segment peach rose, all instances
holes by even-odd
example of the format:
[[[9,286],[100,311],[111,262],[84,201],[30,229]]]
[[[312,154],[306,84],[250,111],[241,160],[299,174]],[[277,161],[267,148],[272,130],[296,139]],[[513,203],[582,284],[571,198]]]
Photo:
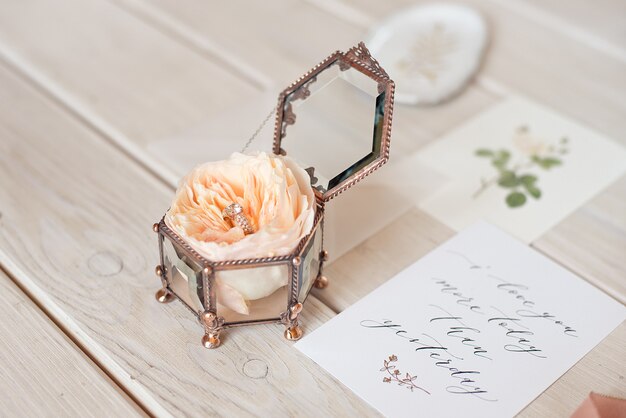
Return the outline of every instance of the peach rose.
[[[235,153],[227,160],[205,163],[195,168],[181,181],[174,200],[165,217],[166,224],[203,256],[212,261],[221,261],[286,255],[293,251],[301,239],[311,232],[315,214],[315,199],[308,173],[288,158],[260,153],[253,155]],[[249,269],[237,270],[242,274],[217,273],[216,280],[219,303],[241,314],[249,314],[246,301],[268,296],[287,283],[287,275],[278,273],[278,268],[274,274],[266,269]],[[242,229],[223,219],[222,210],[232,203],[239,203],[256,232],[246,235]]]

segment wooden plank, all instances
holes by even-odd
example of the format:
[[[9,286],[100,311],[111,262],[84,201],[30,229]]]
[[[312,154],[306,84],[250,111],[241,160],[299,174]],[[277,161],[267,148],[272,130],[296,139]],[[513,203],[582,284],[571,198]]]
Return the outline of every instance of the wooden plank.
[[[307,2],[294,2],[287,0],[275,0],[263,2],[248,2],[241,0],[208,4],[201,2],[187,2],[183,6],[164,0],[149,1],[139,0],[113,0],[121,7],[170,33],[193,48],[204,48],[205,52],[225,58],[236,56],[238,64],[248,71],[252,69],[270,82],[268,89],[276,95],[294,80],[335,50],[345,50],[357,44],[365,35],[364,29]],[[496,101],[499,96],[479,86],[471,86],[456,100],[431,108],[417,108],[410,106],[397,105],[394,111],[393,152],[403,155],[414,152],[422,146]]]
[[[233,143],[232,151],[240,148],[271,105],[258,109],[258,117],[249,112],[243,120],[236,110],[252,101],[265,102],[258,98],[270,96],[272,105],[280,90],[335,49],[351,47],[362,37],[361,30],[307,4],[281,1],[264,4],[228,2],[207,6],[201,3],[186,3],[184,7],[173,7],[190,19],[194,19],[202,32],[198,35],[149,4],[119,2],[131,14],[94,0],[79,2],[68,0],[54,6],[40,0],[30,0],[4,6],[0,13],[0,54],[43,86],[58,100],[165,180],[174,184],[184,172],[178,159],[201,155],[211,158],[213,132],[237,132],[230,135],[217,134],[225,140],[241,138],[241,143]],[[471,87],[462,98],[434,109],[397,106],[395,113],[393,152],[401,156],[413,152],[454,125],[477,113],[498,98],[479,87]],[[194,153],[172,151],[172,143],[180,144],[180,134],[208,122],[214,125],[199,134],[208,140],[193,143]],[[264,18],[268,28],[279,28],[269,34],[260,29],[258,37],[244,36],[231,21],[237,21],[249,28],[256,28]],[[94,59],[87,62],[74,56],[76,51],[93,50]],[[156,30],[140,21],[137,16],[156,25]],[[110,38],[111,27],[120,38]],[[42,36],[47,39],[46,46],[39,42]],[[238,13],[244,6],[250,13]],[[29,27],[41,28],[36,34]],[[178,47],[183,42],[190,50]],[[287,12],[293,19],[283,19]],[[166,1],[164,7],[174,6]],[[322,21],[326,29],[319,29]],[[134,39],[125,43],[120,39]],[[290,31],[293,36],[283,36]]]
[[[173,34],[189,45],[204,49],[216,56],[237,56],[241,66],[255,68],[262,78],[268,82],[268,88],[276,90],[276,94],[306,71],[336,50],[350,48],[363,36],[360,28],[347,24],[340,19],[306,2],[292,2],[285,0],[273,0],[260,3],[241,0],[211,3],[192,1],[177,5],[167,1],[145,2],[141,0],[113,0],[117,5]],[[204,41],[200,45],[198,39]]]
[[[41,84],[58,100],[99,131],[107,138],[170,181],[175,182],[178,178],[167,171],[167,156],[149,156],[142,151],[153,140],[173,135],[190,126],[199,123],[225,107],[234,106],[259,93],[259,84],[220,61],[214,62],[201,53],[180,46],[178,42],[108,2],[95,0],[63,0],[54,3],[38,0],[26,0],[18,2],[5,2],[0,7],[0,56]]]
[[[63,7],[38,6],[37,0],[30,0],[23,5],[14,6],[13,11],[20,23],[1,28],[7,40],[3,51],[10,62],[37,82],[57,100],[108,138],[118,144],[158,176],[173,185],[191,167],[203,161],[226,156],[217,149],[238,150],[266,112],[275,102],[277,92],[270,95],[272,105],[259,107],[257,117],[248,104],[257,102],[257,97],[244,98],[231,105],[225,99],[223,109],[206,113],[204,123],[196,122],[196,115],[180,104],[188,100],[186,94],[196,86],[217,83],[219,87],[211,97],[217,101],[221,95],[228,99],[231,78],[220,76],[220,71],[211,73],[209,64],[200,67],[207,70],[207,78],[186,77],[184,88],[173,92],[169,103],[160,110],[134,103],[120,112],[109,98],[108,84],[97,81],[111,79],[111,70],[119,66],[118,61],[133,61],[135,73],[152,74],[152,67],[160,65],[160,60],[177,60],[189,66],[197,65],[193,53],[172,52],[167,48],[155,52],[158,58],[135,60],[133,49],[126,48],[116,51],[117,45],[106,41],[107,26],[120,28],[139,45],[147,47],[165,34],[175,36],[168,28],[158,27],[158,31],[144,25],[130,26],[127,21],[136,18],[123,10],[91,0],[74,3],[70,0],[61,3],[72,10],[67,18]],[[494,94],[475,86],[459,99],[436,108],[416,110],[411,107],[398,106],[394,113],[394,128],[391,165],[410,154],[458,122],[467,119],[498,99]],[[64,54],[48,54],[48,48],[39,47],[28,27],[40,25],[39,11],[43,9],[53,22],[70,21],[58,28],[55,22],[45,29],[51,44],[61,48],[63,40],[75,31],[82,35],[72,38],[72,49],[89,49],[91,44],[106,44],[98,49],[101,66],[91,69],[97,82],[75,82],[63,74],[80,77],[81,69],[75,60],[66,59]],[[333,31],[320,31],[317,24],[307,26],[310,43],[325,41],[316,56],[304,48],[312,57],[306,61],[297,57],[293,75],[278,81],[272,73],[268,78],[284,85],[313,65],[337,46],[334,35],[348,36],[342,32],[351,26],[337,19]],[[283,1],[276,3],[297,17],[328,15],[307,3],[289,6]],[[145,131],[127,124],[125,120],[144,121],[157,117],[165,128],[163,136],[153,135],[151,124],[145,124]],[[270,44],[250,50],[252,57],[242,56],[240,60],[253,59],[265,63],[266,54],[272,55]],[[156,73],[153,85],[136,87],[146,101],[151,101],[162,74]],[[217,22],[209,22],[211,27],[225,25],[219,40],[227,39],[232,27],[215,13],[208,13]],[[206,128],[191,136],[184,133],[196,125]],[[208,59],[218,55],[216,51],[205,49],[202,56]],[[220,62],[229,61],[230,54],[220,52]],[[93,107],[92,96],[102,103],[103,109]],[[187,43],[194,51],[210,42],[208,38],[204,44],[198,45]],[[230,3],[216,5],[236,13]],[[184,127],[176,122],[178,118],[190,122]],[[121,82],[134,83],[133,77],[125,77]],[[407,208],[413,196],[407,195],[404,200]],[[356,35],[345,47],[351,46],[359,39]],[[273,64],[282,70],[284,59]],[[274,22],[285,14],[272,14]],[[101,20],[92,9],[107,16]],[[193,11],[206,16],[201,7]],[[248,69],[237,74],[250,74]],[[125,95],[120,91],[117,100]],[[260,7],[255,2],[250,8]],[[331,249],[333,256],[339,252]],[[180,72],[176,67],[172,73]],[[263,7],[260,12],[267,13]]]
[[[113,382],[16,286],[4,272],[0,270],[0,345],[0,392],[4,394],[0,398],[0,408],[3,416],[54,416],[75,417],[98,416],[117,416],[132,417],[146,414]]]
[[[607,50],[617,55],[626,54],[626,26],[623,21],[626,14],[626,3],[619,0],[603,0],[592,2],[584,0],[571,0],[565,3],[558,0],[528,0],[523,2],[517,1],[512,2],[516,9],[521,9],[522,14],[524,9],[528,9],[526,14],[559,27],[561,31],[574,38],[587,40],[591,44],[602,50]]]
[[[589,281],[626,305],[626,256],[626,176],[621,179],[587,204],[581,209],[575,212],[534,242],[533,246],[553,258],[560,261]]]
[[[166,14],[155,28],[142,22],[136,15],[154,24],[153,7],[137,9],[142,3],[122,3],[127,12],[106,2],[66,0],[54,5],[41,0],[30,0],[0,6],[0,55],[46,89],[58,101],[165,180],[174,185],[189,167],[179,162],[180,154],[211,157],[211,132],[238,132],[223,139],[241,138],[241,143],[233,143],[232,151],[237,150],[256,127],[257,119],[242,121],[235,110],[252,101],[260,101],[259,96],[271,96],[272,105],[280,90],[335,49],[351,47],[361,38],[361,30],[306,3],[277,2],[245,4],[250,13],[240,14],[242,2],[212,4],[210,14],[202,3],[190,3],[175,8],[190,18],[198,17],[197,25],[205,32],[196,37],[182,26],[169,28]],[[406,155],[497,100],[493,94],[479,87],[472,87],[459,99],[433,109],[397,106],[395,113],[393,154]],[[178,135],[208,121],[216,125],[201,133],[208,141],[193,143],[194,153],[172,152],[172,142],[180,143]],[[278,28],[286,13],[293,17],[285,21],[291,26],[269,33],[259,30],[259,37],[242,36],[231,18],[250,28],[258,27],[260,18],[266,19],[268,28]],[[264,107],[258,110],[258,121],[268,110]],[[224,110],[229,110],[233,117],[224,117]],[[294,36],[281,36],[290,31]],[[248,120],[255,117],[248,111]],[[190,48],[180,48],[181,42]],[[319,29],[322,21],[326,29]]]
[[[183,7],[164,0],[114,0],[137,14],[174,33],[191,45],[197,45],[197,38],[212,43],[211,53],[237,55],[241,63],[262,72],[281,86],[285,84],[285,79],[292,79],[329,51],[350,46],[363,37],[384,16],[414,4],[412,0],[380,1],[331,0],[320,2],[292,2],[281,0],[252,4],[234,1],[208,6],[201,2],[189,2]],[[621,138],[623,116],[626,112],[626,105],[619,93],[626,84],[626,75],[624,61],[573,40],[555,28],[547,27],[496,2],[485,0],[469,0],[471,4],[485,15],[491,28],[492,38],[487,56],[479,77],[489,85],[498,85],[521,92],[554,107],[596,129],[611,136]],[[239,27],[246,27],[248,31],[240,31]],[[449,126],[455,126],[455,121],[451,120]]]
[[[63,324],[67,331],[93,358],[149,411],[156,415],[293,415],[313,410],[322,415],[369,415],[373,410],[291,346],[282,336],[283,326],[265,325],[229,330],[220,349],[207,351],[200,345],[201,327],[180,304],[163,306],[154,301],[154,291],[160,285],[153,272],[158,259],[156,237],[150,227],[162,214],[172,196],[172,189],[156,179],[122,153],[7,70],[0,68],[0,93],[5,100],[0,101],[0,213],[0,262],[56,321]],[[303,313],[304,331],[310,331],[333,315],[333,311],[311,297]]]
[[[324,274],[330,279],[329,288],[322,290],[314,290],[316,296],[334,310],[340,312],[354,303],[454,235],[454,231],[418,209],[412,209],[390,224],[378,233],[366,240],[351,251],[325,268]]]

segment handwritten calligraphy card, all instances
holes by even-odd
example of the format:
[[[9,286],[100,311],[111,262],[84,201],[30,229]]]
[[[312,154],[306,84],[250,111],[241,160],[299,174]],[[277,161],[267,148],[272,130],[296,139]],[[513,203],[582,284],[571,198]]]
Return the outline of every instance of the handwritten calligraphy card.
[[[297,343],[295,346],[385,415],[396,417],[447,417],[461,415],[465,417],[503,417],[515,415],[585,355],[626,318],[626,308],[585,281],[488,223],[480,222],[460,233]]]

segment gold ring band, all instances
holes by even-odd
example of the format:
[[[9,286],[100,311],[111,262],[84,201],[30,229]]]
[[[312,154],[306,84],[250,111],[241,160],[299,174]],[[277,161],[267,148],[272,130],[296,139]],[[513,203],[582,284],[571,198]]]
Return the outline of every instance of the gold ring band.
[[[230,220],[233,226],[239,226],[243,231],[246,235],[254,233],[254,229],[246,216],[243,212],[243,208],[240,204],[236,203],[232,203],[223,210],[222,215],[224,220]]]

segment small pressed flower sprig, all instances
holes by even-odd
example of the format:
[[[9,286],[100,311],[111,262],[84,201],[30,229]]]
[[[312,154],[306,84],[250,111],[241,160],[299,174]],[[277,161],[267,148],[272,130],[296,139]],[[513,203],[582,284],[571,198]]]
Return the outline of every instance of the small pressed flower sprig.
[[[408,373],[406,373],[403,378],[401,371],[395,367],[397,366],[391,363],[396,363],[398,359],[396,355],[392,355],[384,360],[384,367],[379,370],[382,372],[386,372],[389,376],[383,378],[383,382],[387,383],[396,382],[400,386],[405,387],[413,392],[416,388],[430,395],[430,392],[421,387],[416,385],[414,382],[417,378],[417,376],[413,376]]]
[[[565,136],[556,143],[550,143],[536,136],[532,135],[527,126],[520,126],[513,135],[513,142],[515,149],[524,157],[514,162],[512,161],[511,152],[505,148],[494,150],[483,148],[474,151],[477,157],[488,159],[497,172],[491,179],[481,179],[481,186],[472,196],[476,198],[494,184],[509,191],[504,200],[509,208],[516,208],[522,206],[526,203],[529,197],[540,199],[542,192],[538,185],[538,176],[526,170],[537,168],[548,171],[563,164],[562,158],[568,151],[568,140]]]

